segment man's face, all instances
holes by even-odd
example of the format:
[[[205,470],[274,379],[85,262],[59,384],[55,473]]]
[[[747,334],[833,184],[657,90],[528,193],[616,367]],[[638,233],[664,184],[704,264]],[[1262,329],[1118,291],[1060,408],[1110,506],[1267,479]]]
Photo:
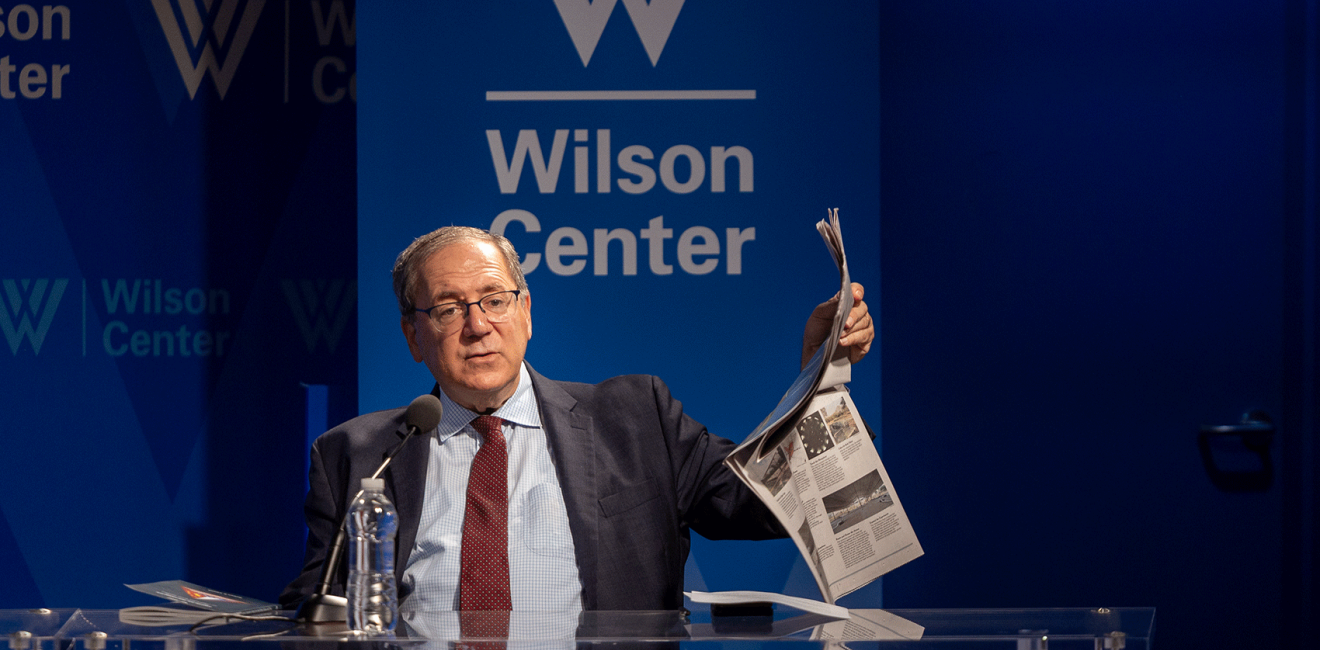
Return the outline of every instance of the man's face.
[[[421,313],[402,318],[402,327],[414,360],[425,363],[445,393],[458,404],[476,412],[487,412],[499,407],[512,396],[517,387],[520,368],[531,333],[530,296],[525,293],[509,309],[505,322],[492,323],[478,305],[469,306],[466,319],[438,331],[428,316]],[[416,306],[423,309],[447,302],[475,302],[489,294],[518,288],[505,266],[503,254],[489,241],[459,241],[440,249],[424,262],[412,298]]]

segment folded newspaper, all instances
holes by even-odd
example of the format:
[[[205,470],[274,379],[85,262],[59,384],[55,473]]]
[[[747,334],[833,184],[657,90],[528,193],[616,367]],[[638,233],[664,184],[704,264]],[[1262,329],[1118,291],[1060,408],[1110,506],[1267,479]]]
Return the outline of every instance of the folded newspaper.
[[[209,619],[222,620],[225,615],[240,616],[270,613],[280,609],[277,604],[215,590],[181,580],[170,580],[161,582],[125,585],[134,590],[171,600],[177,605],[158,605],[133,607],[120,610],[120,620],[125,623],[144,626],[165,626],[197,623]]]
[[[724,461],[767,505],[790,534],[811,569],[825,601],[830,604],[924,553],[846,386],[851,377],[847,350],[837,345],[854,301],[836,208],[817,226],[841,274],[840,298],[830,334],[773,410]]]

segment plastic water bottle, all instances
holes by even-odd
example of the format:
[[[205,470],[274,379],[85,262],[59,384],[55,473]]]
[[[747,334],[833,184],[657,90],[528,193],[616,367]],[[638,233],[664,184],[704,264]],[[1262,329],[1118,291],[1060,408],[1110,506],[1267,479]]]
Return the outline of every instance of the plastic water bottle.
[[[398,524],[396,510],[383,493],[384,479],[363,478],[361,482],[362,493],[353,501],[348,518],[348,554],[349,570],[347,590],[349,629],[370,634],[389,634],[396,628],[398,614],[398,605],[394,562],[395,540]]]

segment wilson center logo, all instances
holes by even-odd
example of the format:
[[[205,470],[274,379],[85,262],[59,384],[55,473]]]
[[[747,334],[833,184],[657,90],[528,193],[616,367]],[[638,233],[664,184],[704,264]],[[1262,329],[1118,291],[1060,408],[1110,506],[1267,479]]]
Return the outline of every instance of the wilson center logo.
[[[555,0],[555,4],[583,63],[587,66],[618,0]],[[685,0],[643,0],[622,0],[654,68],[657,64],[666,43]]]
[[[209,72],[221,99],[225,97],[266,0],[151,0],[154,8],[190,96],[194,98],[203,78]]]
[[[333,354],[349,319],[355,312],[357,287],[356,281],[332,280],[297,280],[285,279],[281,283],[286,299],[304,339],[309,353],[314,352],[318,342],[323,338],[329,351]]]
[[[19,280],[5,279],[0,281],[0,329],[3,333],[13,354],[17,355],[23,339],[27,339],[35,355],[39,353],[63,294],[68,284],[69,279],[25,279]]]

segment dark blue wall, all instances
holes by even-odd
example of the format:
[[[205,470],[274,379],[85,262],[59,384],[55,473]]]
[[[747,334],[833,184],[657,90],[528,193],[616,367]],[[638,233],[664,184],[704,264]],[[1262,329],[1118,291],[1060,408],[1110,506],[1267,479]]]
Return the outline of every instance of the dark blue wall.
[[[1312,331],[1315,224],[1314,185],[1314,2],[906,3],[894,2],[881,11],[883,392],[886,463],[910,476],[904,495],[928,554],[885,580],[887,607],[1155,606],[1158,647],[1267,647],[1302,643],[1315,602],[1299,585],[1314,580],[1314,448]],[[1217,487],[1203,463],[1197,440],[1201,425],[1231,424],[1257,407],[1271,414],[1279,429],[1268,457],[1275,470],[1265,490],[1229,491]],[[1236,472],[1264,469],[1263,459],[1235,440],[1214,449],[1217,462]]]

